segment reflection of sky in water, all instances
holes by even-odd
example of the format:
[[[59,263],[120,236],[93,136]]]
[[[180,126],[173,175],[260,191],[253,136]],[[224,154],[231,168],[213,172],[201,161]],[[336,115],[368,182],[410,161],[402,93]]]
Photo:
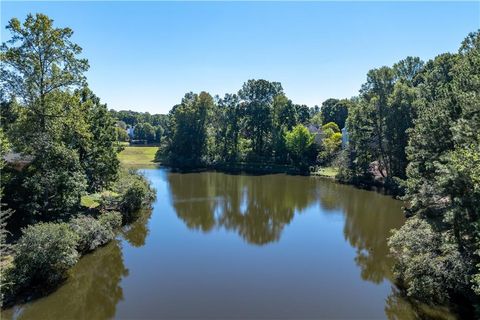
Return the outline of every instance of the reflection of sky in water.
[[[243,215],[245,215],[247,208],[248,200],[247,191],[247,187],[244,187],[242,193],[242,199],[240,207],[240,213]]]

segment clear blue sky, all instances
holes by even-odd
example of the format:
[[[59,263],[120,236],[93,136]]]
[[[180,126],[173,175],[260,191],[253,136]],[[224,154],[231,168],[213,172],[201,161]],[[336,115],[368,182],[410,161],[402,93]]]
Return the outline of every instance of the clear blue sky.
[[[111,108],[164,113],[181,100],[185,92],[206,90],[212,94],[236,93],[244,81],[255,77],[281,82],[287,95],[295,102],[313,106],[330,97],[347,98],[356,95],[369,69],[391,64],[411,54],[426,60],[444,52],[456,52],[465,35],[480,27],[480,2],[458,3],[436,2],[287,2],[32,2],[1,2],[2,42],[8,37],[4,27],[9,18],[17,17],[23,20],[27,13],[43,12],[54,19],[57,26],[69,26],[75,31],[74,39],[84,50],[83,54],[89,61],[91,67],[87,75],[90,87]]]

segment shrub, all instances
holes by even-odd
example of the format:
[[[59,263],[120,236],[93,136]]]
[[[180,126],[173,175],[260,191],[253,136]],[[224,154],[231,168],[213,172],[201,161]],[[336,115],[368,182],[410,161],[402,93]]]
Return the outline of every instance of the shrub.
[[[15,278],[11,274],[13,270],[13,265],[12,261],[11,256],[4,256],[0,261],[0,307],[5,307],[5,297],[8,296],[11,291],[14,284],[13,279]]]
[[[115,230],[121,226],[122,218],[120,213],[112,211],[113,212],[105,212],[100,215],[98,220],[91,216],[87,216],[81,215],[74,218],[70,221],[70,226],[74,232],[78,235],[79,238],[77,246],[77,250],[82,253],[86,253],[93,250],[98,247],[107,243],[115,238]]]
[[[336,123],[332,122],[329,122],[322,126],[322,130],[325,131],[330,130],[334,131],[331,133],[339,133],[341,131],[339,127]]]
[[[31,163],[17,177],[20,186],[12,186],[8,188],[9,192],[16,194],[14,198],[18,206],[25,214],[34,216],[35,219],[46,220],[52,220],[52,218],[56,218],[53,213],[58,213],[65,214],[72,213],[80,203],[81,198],[87,187],[87,180],[77,152],[62,145],[52,145],[44,146]],[[18,209],[14,205],[12,208]]]
[[[109,241],[109,238],[104,227],[100,224],[98,220],[90,216],[86,216],[80,215],[70,220],[70,226],[74,233],[78,236],[77,249],[80,253],[86,253],[93,250]]]
[[[78,240],[78,235],[72,231],[68,224],[64,223],[40,223],[23,228],[23,234],[14,249],[14,258],[13,262],[14,268],[10,276],[15,284],[15,290],[19,290],[29,287],[33,287],[39,285],[53,286],[65,279],[67,270],[77,262],[79,256],[76,248]]]
[[[301,167],[308,167],[310,149],[311,151],[314,140],[314,136],[309,132],[307,128],[300,124],[299,124],[290,131],[286,132],[285,139],[286,147],[291,158],[296,166]]]
[[[422,301],[433,301],[443,303],[448,302],[451,292],[465,292],[469,285],[468,276],[468,264],[462,259],[457,245],[451,240],[453,235],[437,233],[433,226],[425,220],[413,217],[408,219],[404,226],[395,232],[389,240],[390,251],[396,259],[394,271],[397,278],[401,280],[407,291],[407,295]]]
[[[133,222],[132,215],[133,213],[141,208],[143,203],[143,199],[147,191],[144,184],[138,181],[134,181],[129,187],[124,195],[122,199],[121,205],[121,209],[126,219],[125,223]]]
[[[150,203],[154,198],[154,193],[146,179],[140,174],[134,171],[130,171],[128,172],[123,172],[114,187],[114,191],[119,194],[121,198],[119,208],[123,217],[122,222],[125,224],[130,223],[136,219],[138,215],[136,213],[144,206]]]
[[[337,156],[341,148],[342,135],[337,125],[332,122],[330,122],[323,126],[322,125],[323,136],[322,140],[321,149],[317,157],[317,162],[323,165],[327,165],[331,163]]]
[[[105,211],[107,212],[103,212],[99,217],[98,220],[101,226],[110,233],[110,235],[109,240],[113,239],[115,235],[115,230],[119,229],[121,227],[122,223],[122,216],[120,212],[114,211]]]

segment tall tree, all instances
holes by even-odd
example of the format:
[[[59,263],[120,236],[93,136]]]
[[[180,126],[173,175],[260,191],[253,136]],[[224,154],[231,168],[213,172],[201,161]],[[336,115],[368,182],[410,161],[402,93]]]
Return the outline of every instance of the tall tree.
[[[340,128],[344,128],[345,124],[348,114],[348,108],[350,104],[349,100],[342,100],[334,99],[330,98],[322,103],[321,112],[322,120],[323,124],[327,123],[332,122],[336,123]]]
[[[54,120],[57,116],[50,97],[55,91],[85,84],[85,78],[84,73],[89,67],[86,59],[81,59],[77,57],[83,50],[70,40],[73,32],[70,28],[53,28],[53,20],[42,14],[31,15],[29,14],[23,24],[16,18],[11,19],[6,27],[12,34],[12,38],[2,45],[0,50],[1,68],[0,80],[2,84],[3,96],[16,96],[38,120],[37,134],[42,134],[46,132],[49,121]]]
[[[86,174],[88,183],[88,190],[92,192],[102,190],[116,180],[120,163],[118,159],[117,154],[121,149],[117,141],[116,126],[116,122],[110,114],[106,105],[101,103],[99,98],[88,88],[84,88],[76,92],[83,111],[88,133],[87,137],[79,146],[71,145],[71,147],[77,148],[79,154],[80,160]]]
[[[218,155],[221,161],[227,161],[225,162],[233,161],[233,162],[237,161],[240,155],[239,152],[239,141],[243,124],[243,111],[242,104],[238,95],[234,94],[226,94],[223,99],[218,99],[218,105],[213,115],[214,120],[211,124],[211,128],[215,133],[215,143]]]
[[[172,109],[172,117],[173,135],[169,147],[169,155],[171,163],[176,166],[185,167],[201,165],[205,161],[204,157],[206,153],[207,141],[207,116],[213,107],[213,99],[210,94],[204,92],[199,93],[201,94],[187,93],[183,99],[181,104]]]
[[[275,96],[284,92],[280,83],[276,82],[271,82],[261,79],[259,80],[248,80],[243,86],[238,94],[241,99],[243,99],[246,105],[245,111],[246,131],[246,136],[252,140],[252,147],[254,156],[265,159],[271,158],[271,149],[269,144],[272,138],[273,114],[273,104]]]
[[[147,122],[143,123],[139,123],[136,125],[134,130],[135,138],[140,140],[144,140],[150,143],[154,142],[156,138],[155,135],[156,135],[155,128],[154,126]]]
[[[303,105],[295,104],[295,109],[297,114],[297,118],[298,122],[305,125],[309,122],[310,118],[310,111],[307,105],[301,104]]]
[[[381,176],[387,184],[394,188],[399,186],[406,177],[407,158],[405,150],[408,140],[408,130],[413,127],[413,122],[416,115],[416,108],[418,97],[418,90],[415,86],[419,80],[419,73],[422,69],[423,63],[420,59],[409,57],[395,64],[393,68],[385,67],[369,71],[366,83],[362,86],[360,99],[357,103],[349,102],[347,128],[351,138],[349,146],[350,156],[354,161],[349,161],[354,176],[363,176],[368,177],[373,172]],[[377,170],[371,170],[373,162]]]

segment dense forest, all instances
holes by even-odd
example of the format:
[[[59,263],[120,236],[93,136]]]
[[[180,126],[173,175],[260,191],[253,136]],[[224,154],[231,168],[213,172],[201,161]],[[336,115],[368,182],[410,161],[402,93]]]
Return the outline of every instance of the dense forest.
[[[0,280],[2,306],[9,305],[22,298],[48,292],[65,279],[68,269],[75,264],[80,256],[112,240],[121,226],[135,220],[138,210],[149,203],[153,197],[153,193],[145,179],[136,172],[123,170],[120,166],[117,154],[121,148],[116,135],[116,122],[106,107],[88,88],[84,74],[89,66],[87,60],[80,58],[81,48],[70,40],[73,32],[68,28],[55,28],[51,19],[42,14],[28,16],[23,23],[14,18],[9,21],[7,26],[12,38],[1,46],[1,130],[1,226],[0,230],[1,250],[0,262],[1,272]]]
[[[1,77],[2,209],[2,293],[8,302],[27,289],[47,283],[50,287],[60,282],[79,256],[112,239],[114,230],[135,218],[132,213],[152,199],[152,192],[143,178],[136,173],[122,170],[117,159],[121,141],[139,141],[158,144],[157,160],[165,165],[186,170],[208,168],[227,170],[257,168],[306,174],[320,167],[333,166],[339,168],[337,180],[358,185],[380,185],[405,201],[405,212],[409,217],[405,225],[393,233],[389,240],[390,250],[396,261],[394,272],[399,286],[410,299],[435,304],[466,303],[480,309],[480,101],[480,31],[474,32],[466,37],[457,53],[444,53],[426,62],[416,57],[408,57],[392,65],[370,70],[357,96],[347,99],[327,99],[319,108],[296,104],[287,97],[280,83],[259,79],[247,80],[238,92],[219,97],[206,92],[189,93],[166,115],[108,110],[86,85],[87,60],[80,58],[81,48],[70,41],[72,29],[53,27],[53,21],[44,15],[28,16],[23,24],[13,18],[7,26],[13,37],[1,46],[2,73]]]

